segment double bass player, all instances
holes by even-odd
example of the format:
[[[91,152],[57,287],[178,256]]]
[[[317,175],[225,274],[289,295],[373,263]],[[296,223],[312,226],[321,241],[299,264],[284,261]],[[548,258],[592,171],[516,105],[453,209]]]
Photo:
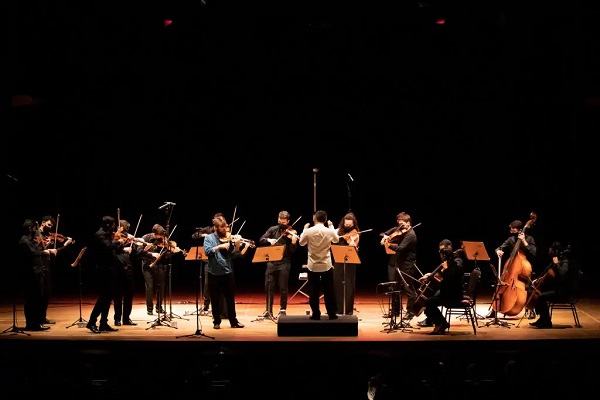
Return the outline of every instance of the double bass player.
[[[535,258],[537,249],[534,237],[524,231],[524,223],[520,220],[514,220],[509,225],[509,229],[510,235],[495,251],[500,260],[506,254],[512,254],[517,246],[519,252],[525,257],[527,261],[531,263]],[[496,318],[496,313],[497,311],[492,308],[485,318]],[[532,221],[527,222],[529,226],[535,220],[535,216],[532,212]],[[495,299],[493,299],[492,306],[494,306]],[[499,294],[497,291],[494,297]]]

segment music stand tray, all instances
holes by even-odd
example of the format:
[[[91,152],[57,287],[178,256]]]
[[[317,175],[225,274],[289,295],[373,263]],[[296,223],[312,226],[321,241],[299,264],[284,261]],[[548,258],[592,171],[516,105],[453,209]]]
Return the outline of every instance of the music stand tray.
[[[478,261],[476,260],[484,261],[491,260],[486,250],[483,242],[479,242],[463,241],[462,246],[465,252],[465,254],[468,260],[473,260]]]
[[[331,245],[331,250],[334,258],[334,262],[338,263],[353,264],[360,264],[361,262],[359,257],[355,246]]]
[[[275,246],[267,246],[257,247],[255,251],[253,256],[252,263],[265,262],[270,262],[282,260],[285,248],[285,245],[277,245]]]
[[[191,247],[187,254],[185,258],[186,261],[196,261],[200,260],[207,261],[208,259],[207,255],[205,254],[203,246],[197,246],[195,247]]]

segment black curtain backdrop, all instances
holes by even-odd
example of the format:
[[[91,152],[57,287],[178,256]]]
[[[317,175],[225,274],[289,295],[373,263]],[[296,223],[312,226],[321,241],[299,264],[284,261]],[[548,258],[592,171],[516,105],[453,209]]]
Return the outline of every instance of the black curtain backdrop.
[[[355,212],[362,230],[373,229],[361,238],[359,279],[368,288],[388,279],[379,234],[395,225],[395,215],[403,210],[411,214],[419,239],[418,267],[425,273],[438,266],[437,242],[448,237],[457,248],[463,240],[484,242],[492,260],[478,263],[486,279],[492,280],[490,264],[499,264],[493,250],[508,236],[508,225],[513,219],[529,220],[532,211],[538,219],[530,231],[539,245],[533,271],[542,271],[548,263],[547,248],[555,239],[570,244],[582,264],[593,245],[581,232],[597,218],[598,191],[593,177],[595,151],[590,141],[598,130],[599,64],[594,13],[575,5],[560,12],[516,12],[496,3],[486,8],[449,10],[433,2],[401,12],[342,16],[332,13],[275,13],[261,9],[231,13],[211,2],[153,8],[144,13],[106,5],[89,10],[40,3],[35,7],[15,10],[10,31],[10,110],[4,161],[9,263],[13,261],[22,220],[60,214],[59,232],[76,239],[76,245],[57,260],[55,285],[77,290],[76,273],[68,266],[106,215],[122,214],[142,236],[156,223],[167,223],[163,202],[176,202],[169,223],[179,247],[191,247],[194,228],[208,225],[214,213],[223,212],[230,221],[235,211],[242,236],[256,241],[277,219],[278,211],[289,210],[298,230],[311,219],[315,203],[336,225],[348,210]],[[239,286],[262,288],[264,265],[250,263],[252,252],[236,271]],[[174,281],[190,287],[197,267],[175,259]],[[293,260],[298,273],[306,258],[305,249],[300,249]]]

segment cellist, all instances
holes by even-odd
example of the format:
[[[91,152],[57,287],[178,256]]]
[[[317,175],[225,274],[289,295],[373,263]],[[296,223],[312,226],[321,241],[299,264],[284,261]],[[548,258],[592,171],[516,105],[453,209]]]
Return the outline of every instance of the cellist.
[[[577,279],[579,268],[574,264],[570,262],[570,246],[564,248],[560,242],[554,242],[549,249],[549,255],[552,259],[552,263],[549,266],[548,270],[532,283],[535,289],[540,294],[536,296],[535,309],[540,318],[536,321],[529,324],[536,328],[545,329],[552,328],[552,323],[549,308],[549,303],[565,301],[574,294],[577,289]]]
[[[517,244],[520,241],[519,249],[531,264],[535,257],[537,249],[534,237],[527,233],[523,230],[524,226],[523,222],[519,220],[515,220],[509,224],[509,229],[510,235],[499,247],[495,249],[497,256],[501,259],[505,254],[510,255]],[[496,318],[496,311],[492,308],[485,318]],[[530,318],[536,317],[534,316]]]

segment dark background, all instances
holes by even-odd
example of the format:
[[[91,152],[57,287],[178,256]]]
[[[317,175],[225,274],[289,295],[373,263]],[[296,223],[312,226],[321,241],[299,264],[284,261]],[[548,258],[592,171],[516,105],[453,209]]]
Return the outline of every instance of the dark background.
[[[194,228],[209,225],[214,212],[240,218],[234,225],[245,238],[256,240],[276,221],[279,210],[288,210],[299,231],[311,219],[314,208],[326,210],[336,226],[348,209],[356,213],[361,230],[372,229],[361,237],[359,280],[366,291],[387,280],[386,259],[378,234],[395,225],[395,215],[403,210],[411,214],[419,239],[418,267],[425,273],[438,265],[437,242],[446,237],[458,247],[462,240],[483,241],[492,260],[479,263],[489,283],[493,279],[490,264],[499,265],[493,250],[508,236],[508,224],[516,218],[526,222],[533,211],[538,217],[530,231],[539,245],[533,271],[541,271],[548,265],[547,248],[553,240],[571,244],[585,271],[598,275],[591,265],[594,242],[582,233],[598,226],[598,199],[594,139],[597,132],[600,89],[597,11],[577,1],[556,9],[514,8],[498,2],[410,2],[398,9],[351,9],[352,13],[309,3],[294,11],[291,4],[219,2],[200,2],[163,2],[132,9],[106,2],[83,6],[34,2],[26,7],[12,6],[8,66],[10,103],[4,150],[8,263],[14,264],[16,244],[24,218],[39,220],[44,214],[59,216],[59,233],[73,237],[77,244],[60,256],[55,269],[57,290],[76,290],[77,275],[69,265],[107,214],[129,220],[138,237],[148,232],[154,223],[168,225],[180,247],[189,248]],[[252,263],[250,254],[236,268],[239,289],[262,288],[264,265]],[[173,283],[191,287],[197,263],[174,260]],[[290,288],[306,258],[305,248],[296,252]],[[176,203],[170,214],[158,209],[166,200]],[[144,290],[140,273],[137,287]]]

